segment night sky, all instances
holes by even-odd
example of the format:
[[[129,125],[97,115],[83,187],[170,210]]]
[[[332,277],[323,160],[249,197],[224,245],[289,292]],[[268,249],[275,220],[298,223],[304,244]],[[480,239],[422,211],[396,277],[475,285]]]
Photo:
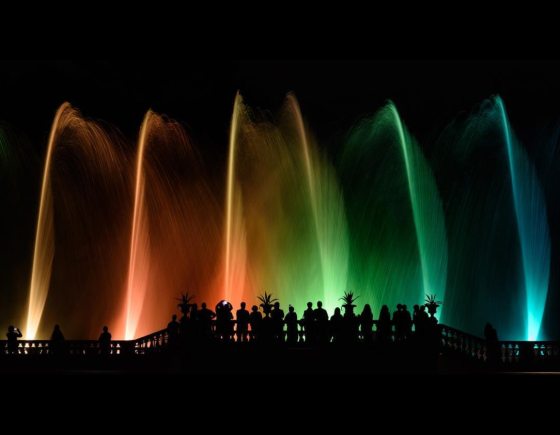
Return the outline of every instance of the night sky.
[[[118,126],[126,135],[135,136],[144,113],[149,107],[188,124],[197,139],[207,147],[224,151],[233,98],[237,89],[241,90],[248,104],[275,111],[288,91],[294,91],[311,126],[324,143],[343,133],[361,116],[376,111],[388,97],[395,102],[411,131],[424,143],[433,139],[443,127],[461,111],[469,111],[484,98],[499,92],[506,103],[512,123],[520,133],[556,119],[560,90],[560,62],[520,61],[169,61],[72,61],[0,62],[0,118],[28,134],[39,143],[46,137],[54,113],[60,102],[69,101],[87,116],[102,119]]]

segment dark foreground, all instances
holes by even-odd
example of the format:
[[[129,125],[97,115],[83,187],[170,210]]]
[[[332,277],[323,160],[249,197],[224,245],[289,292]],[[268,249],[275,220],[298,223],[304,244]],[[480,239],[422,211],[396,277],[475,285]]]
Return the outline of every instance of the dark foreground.
[[[460,353],[446,350],[430,352],[411,346],[401,346],[393,344],[385,346],[355,346],[345,347],[329,346],[320,348],[300,347],[260,347],[249,344],[221,344],[193,348],[186,351],[165,351],[136,355],[4,355],[0,357],[0,373],[89,373],[93,374],[110,373],[196,374],[205,375],[304,374],[362,375],[373,374],[408,374],[485,373],[560,372],[560,368],[553,365],[493,365],[470,358]]]

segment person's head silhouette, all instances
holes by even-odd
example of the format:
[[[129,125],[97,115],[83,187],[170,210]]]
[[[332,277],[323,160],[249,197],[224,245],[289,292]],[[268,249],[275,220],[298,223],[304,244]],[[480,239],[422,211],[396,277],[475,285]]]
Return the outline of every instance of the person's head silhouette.
[[[172,321],[176,321],[177,317],[177,315],[173,314],[172,317]]]
[[[341,311],[340,307],[336,307],[334,313],[336,316],[340,316],[341,312]]]
[[[257,305],[253,305],[252,307],[252,311],[254,312],[258,312],[258,307]]]
[[[320,310],[322,307],[322,301],[318,301],[317,304],[317,306]]]
[[[201,306],[203,308],[201,309],[206,309],[207,306],[205,302],[203,302]]]
[[[245,310],[246,306],[246,303],[245,302],[241,302],[240,307],[241,305],[241,309]]]
[[[277,311],[280,307],[280,303],[279,302],[275,302],[274,307]]]
[[[9,325],[8,328],[8,332],[14,332],[15,327],[13,325]]]
[[[308,302],[307,305],[308,309],[311,309],[312,307],[312,302]]]
[[[108,332],[108,327],[106,326],[103,327],[103,332],[106,333]]]
[[[292,313],[294,312],[294,308],[291,304],[289,307],[289,312]]]

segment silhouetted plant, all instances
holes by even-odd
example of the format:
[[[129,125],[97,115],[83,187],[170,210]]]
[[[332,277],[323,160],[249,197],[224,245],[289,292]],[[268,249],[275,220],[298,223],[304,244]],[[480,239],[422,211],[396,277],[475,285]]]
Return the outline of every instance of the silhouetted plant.
[[[181,302],[177,305],[183,315],[187,315],[186,314],[189,310],[191,306],[191,302],[194,298],[194,295],[189,295],[189,293],[187,292],[182,294],[180,298],[176,299]]]
[[[273,294],[269,294],[266,292],[263,293],[265,294],[258,296],[258,300],[261,302],[260,307],[262,307],[266,317],[270,314],[274,302],[278,301],[278,299],[274,298],[273,300],[272,295]]]
[[[437,311],[437,309],[442,303],[441,301],[437,301],[436,299],[436,295],[426,295],[425,306],[427,307],[428,311],[432,317],[434,316]]]
[[[354,303],[359,297],[360,296],[354,296],[354,292],[344,292],[344,296],[343,297],[338,300],[340,300],[344,302],[343,306],[345,309],[345,314],[353,314],[353,311],[356,306]]]

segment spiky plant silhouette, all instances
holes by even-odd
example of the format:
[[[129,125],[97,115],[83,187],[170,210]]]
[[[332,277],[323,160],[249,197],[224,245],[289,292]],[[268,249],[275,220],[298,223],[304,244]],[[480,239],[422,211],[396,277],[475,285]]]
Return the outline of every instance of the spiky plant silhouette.
[[[426,308],[427,307],[428,311],[432,317],[434,316],[437,311],[437,309],[441,304],[442,306],[442,301],[437,301],[436,298],[436,294],[430,295],[427,294],[426,296],[425,303]]]
[[[343,306],[354,306],[355,308],[354,302],[360,297],[358,296],[354,296],[354,293],[352,292],[344,292],[344,296],[343,297],[338,300],[340,300],[344,302]]]
[[[190,307],[192,306],[191,302],[194,298],[194,295],[189,295],[189,293],[187,292],[182,294],[181,293],[181,297],[176,299],[181,302],[177,305],[183,315],[184,315],[188,312]]]
[[[271,310],[274,303],[275,302],[279,300],[275,298],[272,298],[272,294],[269,294],[265,291],[262,295],[258,296],[258,300],[262,303],[260,303],[260,307],[262,307],[266,317],[268,317],[271,311]]]
[[[355,297],[354,292],[347,291],[349,292],[344,292],[343,298],[338,299],[344,302],[343,306],[345,309],[345,315],[349,315],[349,316],[353,315],[353,311],[356,306],[354,303],[359,297],[360,296],[356,296]]]

